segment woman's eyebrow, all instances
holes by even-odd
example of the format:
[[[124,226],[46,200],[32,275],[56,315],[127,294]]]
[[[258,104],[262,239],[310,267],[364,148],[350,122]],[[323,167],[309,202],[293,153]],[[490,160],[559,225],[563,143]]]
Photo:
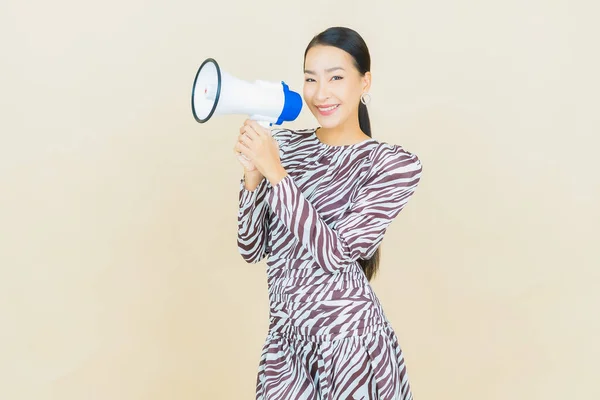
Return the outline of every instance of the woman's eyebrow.
[[[332,72],[337,70],[341,70],[345,71],[344,68],[340,67],[333,67],[325,70],[326,73]],[[305,68],[304,73],[313,75],[317,74],[315,72],[311,70],[306,70]]]

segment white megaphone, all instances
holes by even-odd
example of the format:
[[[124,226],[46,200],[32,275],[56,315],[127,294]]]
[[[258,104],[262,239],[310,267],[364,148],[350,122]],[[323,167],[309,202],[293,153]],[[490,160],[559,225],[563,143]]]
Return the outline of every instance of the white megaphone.
[[[253,84],[234,77],[222,70],[214,59],[208,58],[200,66],[195,77],[192,89],[191,103],[193,115],[197,122],[203,123],[209,120],[212,116],[228,114],[244,114],[249,115],[250,119],[258,121],[263,127],[268,127],[274,124],[279,125],[286,121],[294,121],[300,113],[302,108],[302,99],[300,95],[292,90],[283,82],[268,82],[257,80]]]

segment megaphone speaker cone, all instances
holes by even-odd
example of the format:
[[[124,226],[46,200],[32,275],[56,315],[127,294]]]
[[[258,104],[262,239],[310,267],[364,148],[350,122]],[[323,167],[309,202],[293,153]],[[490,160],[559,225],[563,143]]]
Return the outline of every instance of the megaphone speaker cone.
[[[195,120],[200,123],[204,123],[211,118],[217,107],[221,92],[222,79],[221,70],[216,60],[209,58],[202,63],[197,72],[193,83],[191,101],[192,110]]]

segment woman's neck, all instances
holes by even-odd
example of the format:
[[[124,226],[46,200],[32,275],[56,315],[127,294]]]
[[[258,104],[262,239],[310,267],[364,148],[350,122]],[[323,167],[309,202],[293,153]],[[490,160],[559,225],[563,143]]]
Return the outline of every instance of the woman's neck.
[[[352,144],[360,142],[368,138],[368,137],[360,128],[358,121],[357,120],[350,123],[342,124],[332,128],[327,128],[319,127],[316,132],[317,136],[321,142],[334,146]]]

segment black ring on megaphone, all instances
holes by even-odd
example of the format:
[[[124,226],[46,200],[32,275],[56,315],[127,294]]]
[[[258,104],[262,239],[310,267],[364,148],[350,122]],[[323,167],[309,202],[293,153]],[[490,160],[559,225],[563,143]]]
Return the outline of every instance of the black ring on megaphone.
[[[196,121],[200,123],[204,123],[210,119],[216,109],[220,97],[221,85],[221,75],[220,68],[217,62],[212,58],[207,58],[201,65],[198,70],[195,77],[192,89],[191,103],[192,109],[193,114]],[[197,116],[196,111],[194,105],[194,97],[196,85],[196,82],[201,71],[205,64],[209,63],[210,61],[215,65],[217,73],[218,82],[217,86],[217,90],[214,103],[212,108],[206,118],[201,119]]]

